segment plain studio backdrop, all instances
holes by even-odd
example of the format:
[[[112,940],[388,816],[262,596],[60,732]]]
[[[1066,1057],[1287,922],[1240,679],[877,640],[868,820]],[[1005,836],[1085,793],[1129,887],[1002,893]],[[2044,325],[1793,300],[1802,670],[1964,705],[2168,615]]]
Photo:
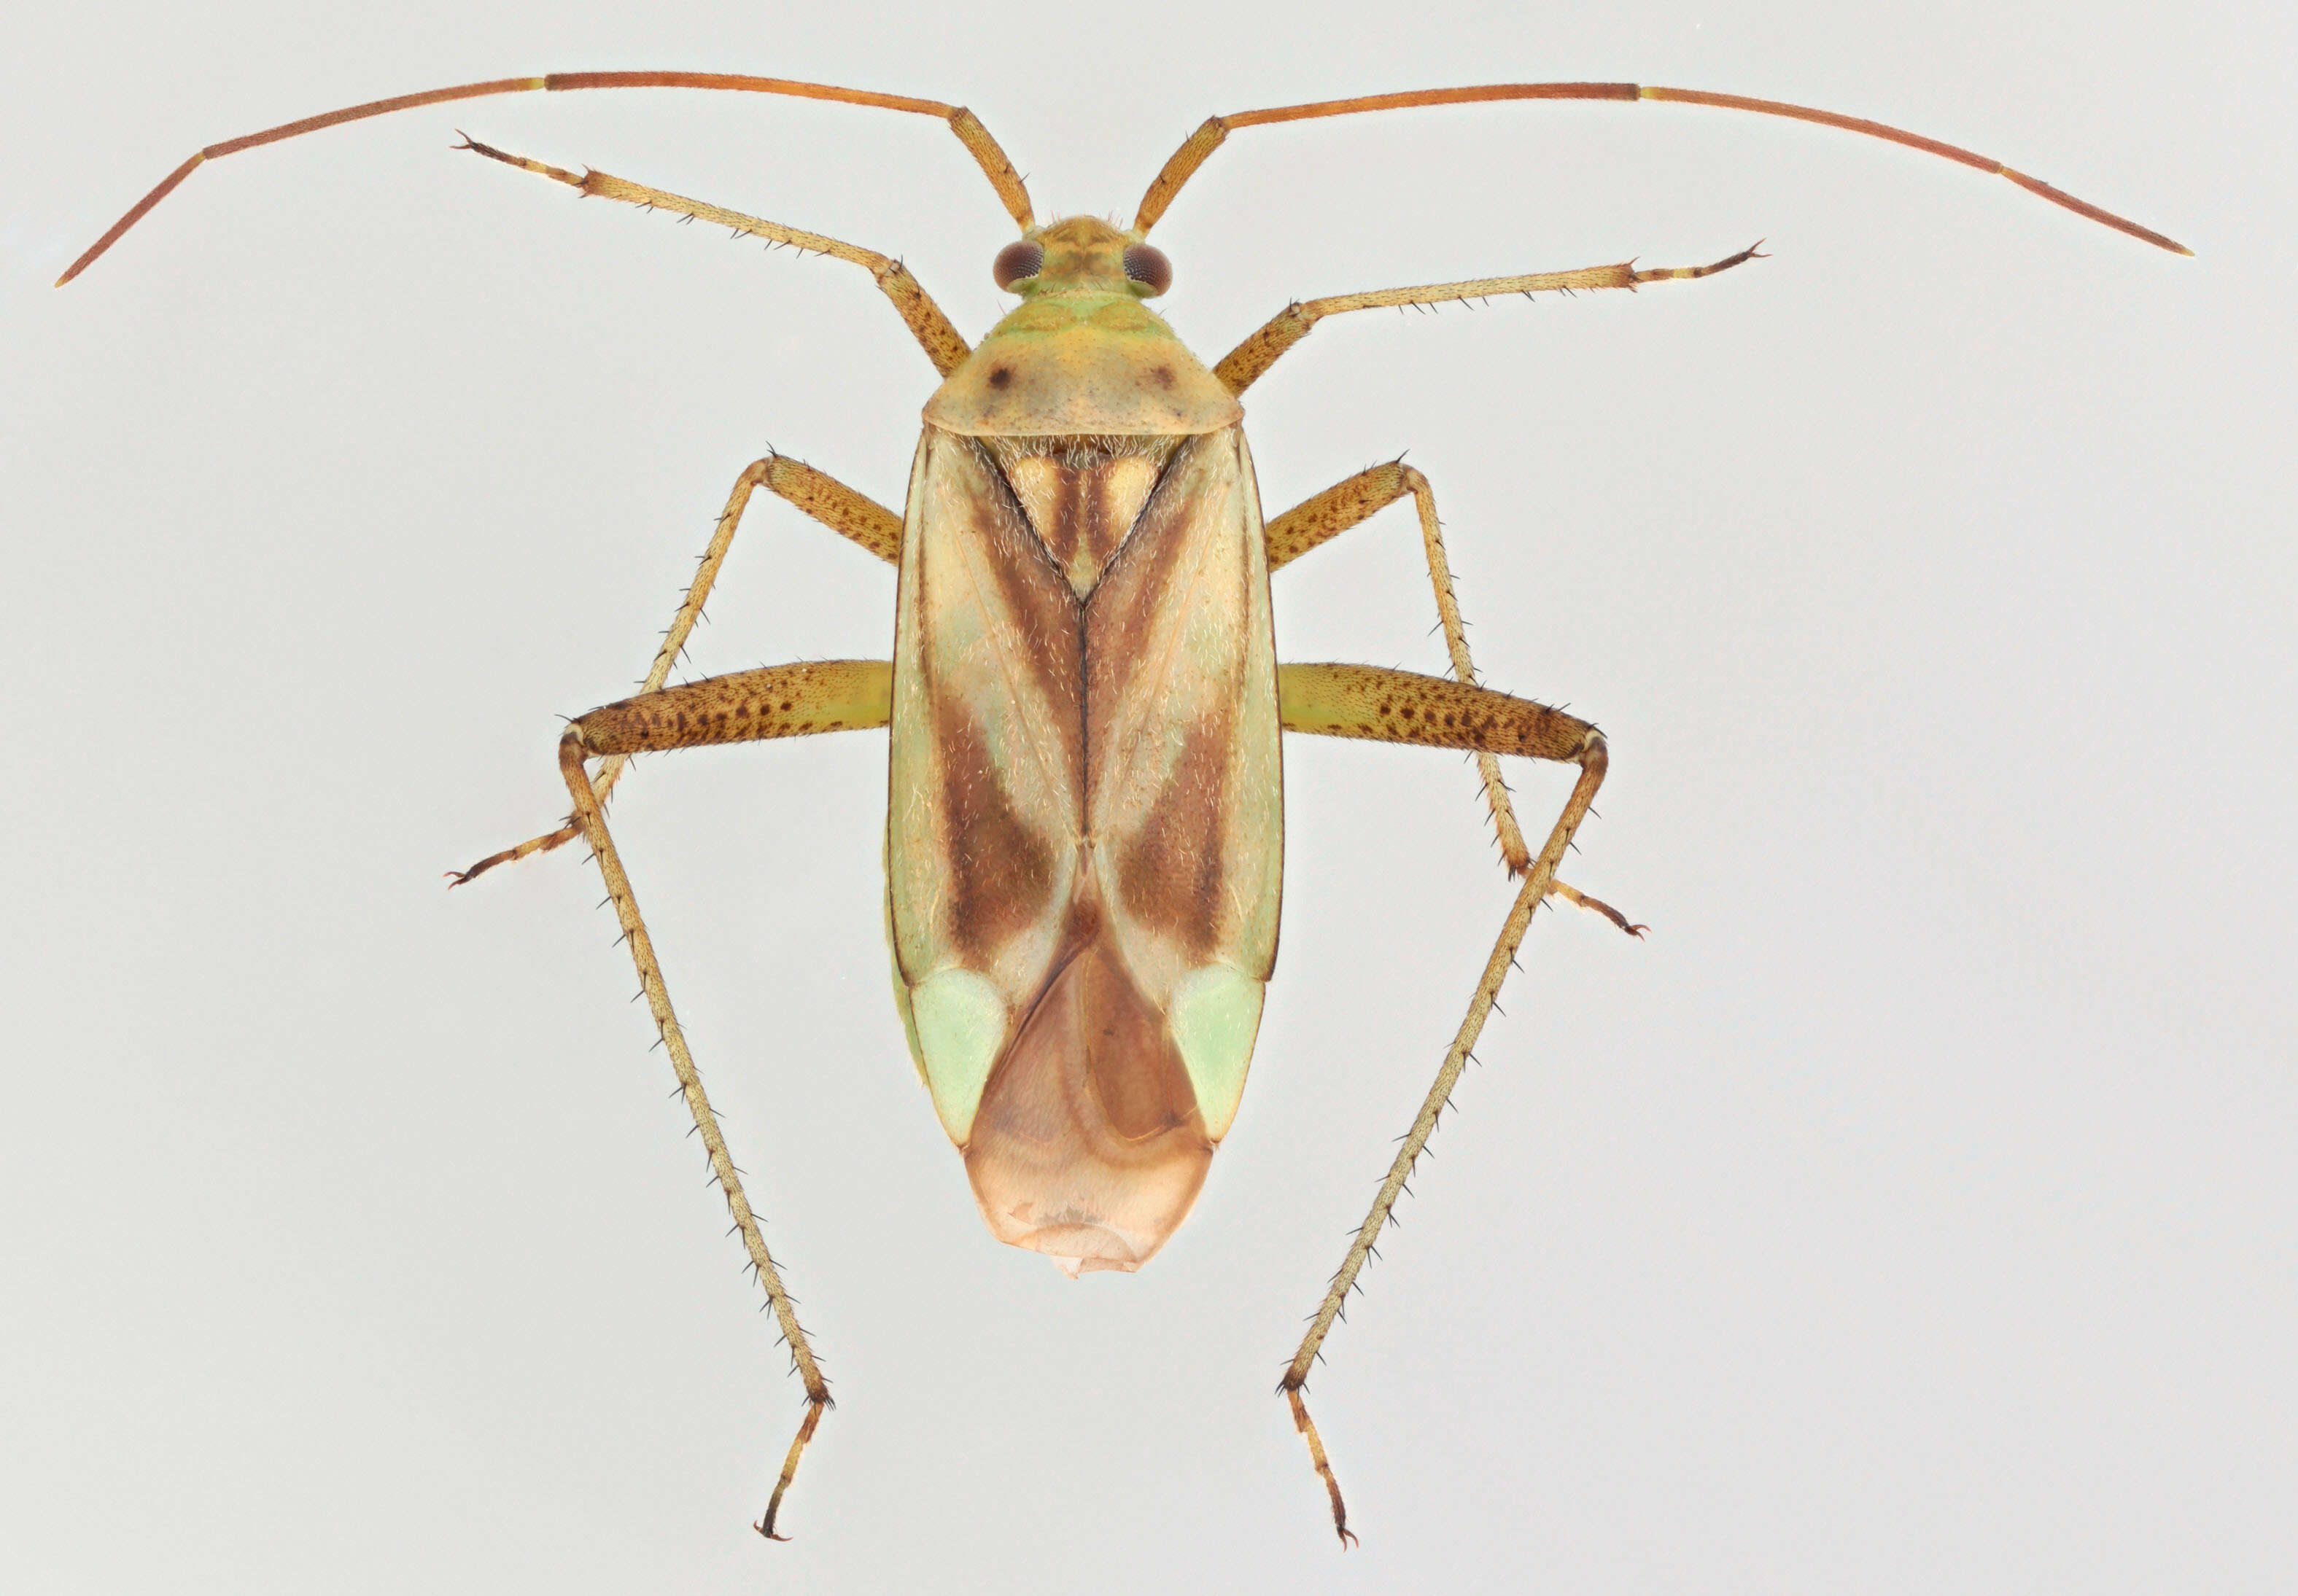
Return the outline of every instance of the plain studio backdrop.
[[[2294,1579],[2293,729],[2291,26],[2286,12],[1990,4],[1553,8],[685,7],[221,5],[20,14],[4,56],[4,500],[6,1097],[0,1113],[0,1582],[12,1591],[2277,1590]],[[1364,1544],[1343,1558],[1274,1383],[1435,1066],[1509,900],[1459,755],[1288,738],[1285,940],[1250,1090],[1194,1218],[1144,1273],[1071,1280],[988,1237],[900,1041],[881,930],[884,736],[857,735],[642,761],[614,815],[699,1060],[838,1394],[770,1548],[749,1533],[801,1405],[678,1103],[592,868],[574,848],[450,894],[440,874],[556,822],[558,718],[623,695],[642,670],[734,475],[770,444],[897,504],[933,371],[860,271],[598,201],[450,150],[455,129],[563,166],[600,169],[900,255],[971,337],[1002,314],[988,265],[1013,229],[948,131],[926,119],[749,96],[627,93],[486,100],[373,121],[208,166],[77,284],[47,284],[122,208],[199,144],[362,99],[511,72],[704,67],[853,85],[971,105],[1028,176],[1041,214],[1129,213],[1161,160],[1211,111],[1509,78],[1630,78],[1777,97],[1881,119],[1984,151],[2190,243],[2178,259],[1947,163],[1822,128],[1666,105],[1498,105],[1238,133],[1158,228],[1177,275],[1162,312],[1211,360],[1294,297],[1621,260],[1690,265],[1766,238],[1771,258],[1704,283],[1327,321],[1248,395],[1270,512],[1401,450],[1434,481],[1485,679],[1600,720],[1613,771],[1566,876],[1653,926],[1640,946],[1585,915],[1546,914],[1312,1394]],[[693,647],[693,674],[889,648],[892,571],[762,498]],[[1442,669],[1407,506],[1280,576],[1281,654]],[[1561,774],[1517,770],[1528,825],[1553,815]]]

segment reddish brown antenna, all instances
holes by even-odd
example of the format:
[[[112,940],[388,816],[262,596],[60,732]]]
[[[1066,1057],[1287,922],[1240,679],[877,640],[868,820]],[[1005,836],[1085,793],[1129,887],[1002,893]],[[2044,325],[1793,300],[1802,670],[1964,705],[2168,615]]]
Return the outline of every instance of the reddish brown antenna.
[[[458,85],[350,106],[206,146],[191,156],[136,203],[57,279],[58,287],[74,279],[201,165],[209,160],[343,124],[431,104],[523,92],[624,88],[683,88],[756,93],[835,102],[931,116],[944,119],[978,162],[1011,216],[1025,231],[1034,223],[1031,204],[1022,180],[999,145],[969,110],[942,103],[814,83],[740,75],[674,71],[629,70],[564,73]]]
[[[2167,251],[2191,256],[2193,251],[2166,236],[2073,196],[1995,160],[1947,143],[1875,121],[1790,103],[1708,91],[1617,83],[1555,82],[1491,85],[1412,91],[1257,110],[1209,118],[1170,157],[1145,193],[1135,226],[1145,232],[1160,219],[1181,188],[1234,129],[1253,126],[1424,106],[1517,100],[1662,101],[1735,110],[1816,123],[1891,142],[2000,176],[2052,203]]]

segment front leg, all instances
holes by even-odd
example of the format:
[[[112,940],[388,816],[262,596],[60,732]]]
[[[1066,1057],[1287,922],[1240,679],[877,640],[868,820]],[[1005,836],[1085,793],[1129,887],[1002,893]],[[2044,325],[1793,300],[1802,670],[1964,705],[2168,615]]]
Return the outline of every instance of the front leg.
[[[1495,295],[1603,289],[1634,289],[1648,282],[1705,277],[1759,257],[1759,244],[1702,267],[1638,269],[1630,262],[1559,272],[1532,274],[1376,291],[1297,302],[1281,311],[1228,353],[1214,368],[1214,374],[1235,394],[1241,394],[1326,317],[1354,310],[1481,300]]]
[[[968,343],[901,261],[860,246],[625,180],[591,169],[578,174],[466,138],[460,148],[574,187],[585,197],[604,197],[730,227],[734,232],[856,264],[870,273],[941,375],[948,376],[971,353]]]

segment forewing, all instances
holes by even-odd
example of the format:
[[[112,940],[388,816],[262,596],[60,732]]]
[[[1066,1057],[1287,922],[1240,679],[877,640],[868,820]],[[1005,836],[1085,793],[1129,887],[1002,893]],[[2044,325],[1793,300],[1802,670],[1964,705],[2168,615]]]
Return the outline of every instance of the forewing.
[[[899,581],[892,707],[888,840],[889,911],[897,987],[917,1057],[952,1139],[965,1141],[984,1080],[1049,978],[1075,887],[1085,784],[1079,608],[981,443],[928,427],[913,468]]]
[[[1209,1132],[1218,1139],[1230,1123],[1241,1089],[1277,945],[1282,853],[1281,761],[1273,631],[1257,488],[1241,428],[1194,437],[1177,452],[1086,610],[1085,799],[1100,893],[1125,964],[1148,1001],[1165,1015],[1193,1078]]]

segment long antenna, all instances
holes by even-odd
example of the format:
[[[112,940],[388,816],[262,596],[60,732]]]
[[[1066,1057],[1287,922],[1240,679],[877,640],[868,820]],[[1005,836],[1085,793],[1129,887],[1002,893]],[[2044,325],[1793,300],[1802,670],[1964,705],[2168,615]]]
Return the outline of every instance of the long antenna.
[[[1009,213],[1025,231],[1033,224],[1033,211],[1024,184],[1000,146],[969,110],[936,102],[813,83],[741,75],[675,71],[628,70],[562,73],[459,85],[350,106],[211,144],[195,152],[136,203],[58,278],[59,288],[80,274],[205,161],[343,124],[432,104],[522,92],[625,88],[685,88],[758,93],[835,102],[931,116],[944,119],[978,162]]]
[[[1891,142],[2004,177],[2050,202],[2162,249],[2188,257],[2194,252],[2174,240],[1969,150],[1879,122],[1790,103],[1708,91],[1617,83],[1556,82],[1492,85],[1406,92],[1251,111],[1209,118],[1171,156],[1146,191],[1135,226],[1145,233],[1161,217],[1186,181],[1235,129],[1246,127],[1422,106],[1517,100],[1663,101],[1741,111],[1820,124]]]

